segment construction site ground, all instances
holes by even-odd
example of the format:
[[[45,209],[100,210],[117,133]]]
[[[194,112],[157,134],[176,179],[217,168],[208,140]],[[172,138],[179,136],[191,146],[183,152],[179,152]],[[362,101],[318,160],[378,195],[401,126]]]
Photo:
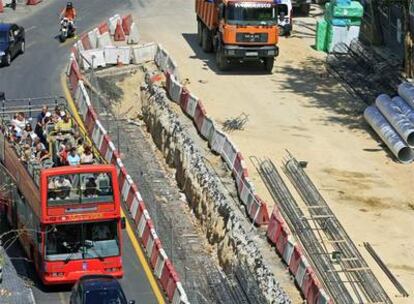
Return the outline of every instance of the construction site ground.
[[[250,116],[244,130],[232,132],[231,137],[246,158],[251,156],[268,157],[279,163],[286,154],[286,148],[299,159],[309,161],[307,171],[369,264],[387,292],[395,303],[411,303],[414,292],[414,239],[411,234],[414,227],[414,188],[411,183],[414,179],[413,165],[404,165],[396,163],[385,147],[377,140],[360,114],[366,105],[350,96],[337,80],[328,74],[324,67],[325,54],[314,50],[315,30],[316,19],[322,15],[319,7],[313,6],[310,17],[298,17],[294,19],[293,36],[279,39],[280,54],[276,61],[273,75],[265,74],[261,66],[252,63],[242,66],[233,66],[231,71],[222,73],[217,70],[214,54],[205,54],[196,42],[196,19],[193,4],[183,0],[178,0],[172,5],[170,1],[153,3],[144,1],[146,7],[145,14],[136,13],[141,35],[144,41],[155,41],[162,44],[174,58],[179,67],[181,79],[186,79],[186,86],[203,101],[208,114],[220,123],[244,112]],[[362,242],[370,242],[375,249],[410,294],[410,298],[396,298],[398,292],[362,246]],[[252,163],[247,159],[250,175],[258,192],[268,203],[270,213],[274,204]]]

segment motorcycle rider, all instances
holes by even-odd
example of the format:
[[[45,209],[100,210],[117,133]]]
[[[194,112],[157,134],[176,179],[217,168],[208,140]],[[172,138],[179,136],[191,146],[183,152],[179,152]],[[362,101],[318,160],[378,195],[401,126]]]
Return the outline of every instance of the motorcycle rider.
[[[60,19],[67,18],[69,22],[69,26],[71,27],[73,27],[69,29],[72,31],[76,30],[75,29],[74,24],[75,19],[77,15],[76,9],[73,6],[72,2],[67,2],[66,6],[62,11],[60,15]]]

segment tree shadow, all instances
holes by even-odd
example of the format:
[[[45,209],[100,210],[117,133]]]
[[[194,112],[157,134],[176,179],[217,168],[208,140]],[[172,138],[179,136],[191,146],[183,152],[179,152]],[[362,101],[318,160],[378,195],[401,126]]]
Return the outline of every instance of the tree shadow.
[[[310,104],[306,107],[316,107],[325,109],[330,113],[326,116],[313,118],[326,124],[333,123],[342,125],[352,129],[361,129],[366,130],[369,128],[361,115],[366,106],[360,99],[350,95],[339,82],[326,71],[324,60],[309,57],[294,65],[278,66],[278,74],[285,74],[287,79],[279,84],[281,91],[290,91],[310,99]]]

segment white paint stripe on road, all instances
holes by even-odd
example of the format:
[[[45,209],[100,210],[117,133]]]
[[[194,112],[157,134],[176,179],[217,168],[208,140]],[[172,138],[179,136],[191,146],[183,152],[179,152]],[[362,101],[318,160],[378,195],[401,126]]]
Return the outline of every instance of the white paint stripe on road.
[[[32,26],[30,27],[26,29],[25,28],[25,32],[28,32],[33,30],[37,28],[36,26]]]

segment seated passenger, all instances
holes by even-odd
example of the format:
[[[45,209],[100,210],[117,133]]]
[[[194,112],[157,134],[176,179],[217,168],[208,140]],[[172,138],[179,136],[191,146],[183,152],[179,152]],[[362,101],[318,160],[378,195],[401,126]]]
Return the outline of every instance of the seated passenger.
[[[20,129],[24,129],[27,123],[26,119],[25,118],[25,114],[23,112],[19,112],[15,114],[13,119],[11,120],[11,124],[16,127],[19,127]]]
[[[54,200],[56,197],[56,186],[55,182],[53,178],[49,178],[48,187],[48,200]]]
[[[32,145],[32,147],[37,147],[35,146],[40,145],[41,149],[41,150],[46,149],[46,147],[41,141],[39,137],[36,137],[33,142]]]
[[[82,155],[81,156],[80,160],[81,164],[92,164],[94,159],[94,157],[92,153],[91,148],[90,146],[86,146],[84,151]]]
[[[72,147],[71,146],[69,143],[64,144],[66,145],[61,145],[60,150],[58,153],[59,161],[59,165],[62,166],[67,165],[67,158]]]
[[[92,229],[92,239],[93,241],[106,240],[111,239],[111,233],[109,228],[107,224],[103,224],[97,223],[96,225],[95,223]]]
[[[32,153],[30,145],[27,144],[23,146],[23,152],[21,157],[20,160],[27,163],[32,157]]]
[[[39,152],[38,161],[41,162],[42,162],[50,158],[50,155],[48,150],[46,149],[42,149],[40,153]]]
[[[64,133],[73,133],[74,131],[73,127],[73,123],[68,114],[67,114],[63,111],[62,110],[61,115],[62,119],[56,124],[55,129],[56,131]]]
[[[97,196],[98,192],[97,187],[97,185],[95,181],[95,178],[91,177],[89,177],[87,183],[86,181],[84,195],[87,197],[92,197]]]
[[[72,185],[71,184],[70,180],[66,178],[63,176],[59,176],[58,180],[55,183],[57,197],[62,198],[60,199],[65,199],[69,198],[70,193]]]
[[[78,154],[77,155],[76,147],[72,147],[70,151],[70,153],[67,157],[67,161],[70,166],[76,166],[80,164],[80,158]]]
[[[32,141],[36,138],[38,137],[35,132],[34,132],[30,123],[27,123],[23,131],[22,138],[24,140],[28,139],[26,138],[31,138]]]
[[[84,151],[84,142],[83,138],[79,138],[77,141],[77,153],[80,155],[82,155]]]

